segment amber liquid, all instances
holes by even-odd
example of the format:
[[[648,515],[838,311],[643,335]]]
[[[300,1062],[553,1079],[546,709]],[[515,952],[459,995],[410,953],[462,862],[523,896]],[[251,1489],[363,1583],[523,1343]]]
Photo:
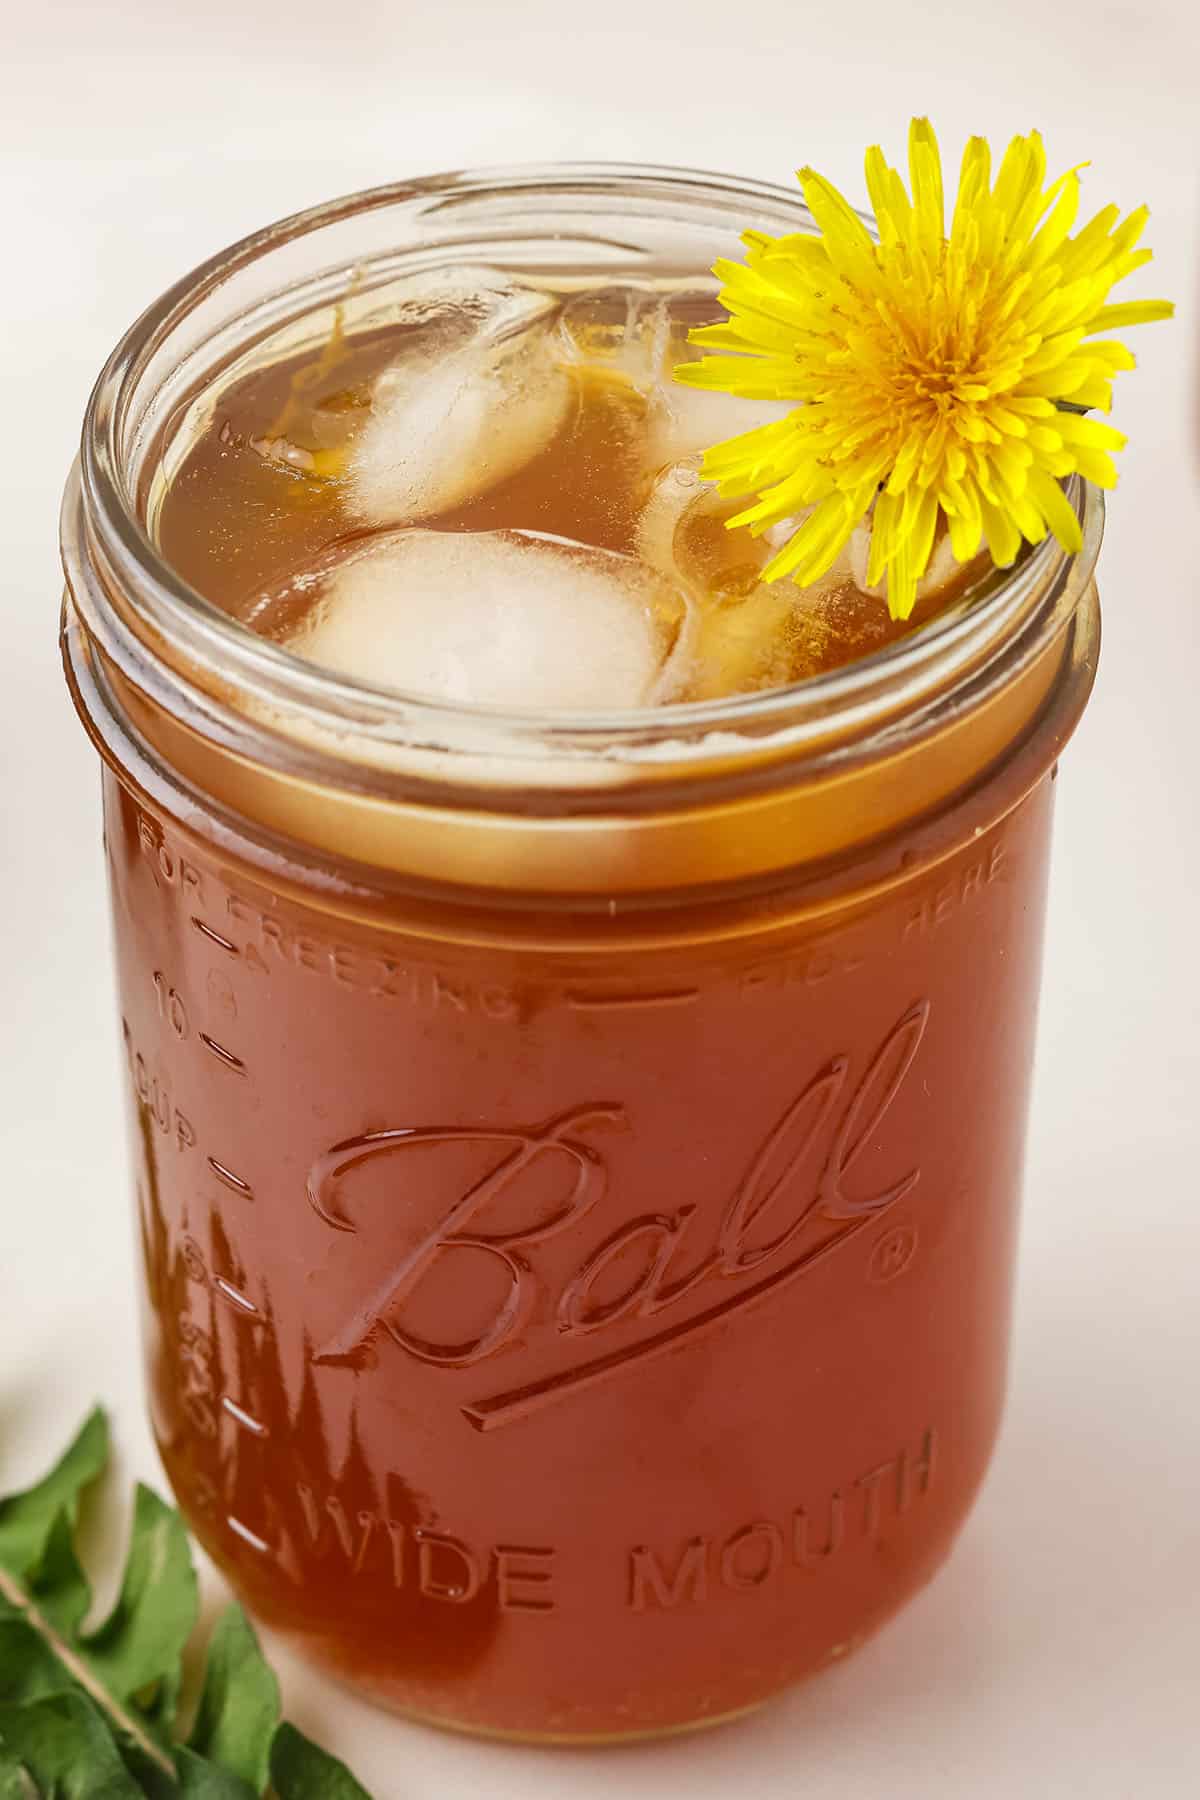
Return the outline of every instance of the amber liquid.
[[[387,366],[424,355],[429,331],[407,327],[330,341],[319,354],[287,357],[266,365],[227,387],[157,510],[156,535],[169,561],[201,593],[268,636],[286,640],[298,629],[307,601],[285,593],[289,576],[330,550],[371,536],[352,508],[346,465],[370,412],[372,386]],[[419,522],[426,528],[462,532],[503,529],[543,533],[634,556],[640,553],[639,523],[663,474],[647,445],[647,413],[655,398],[630,381],[611,353],[629,306],[625,289],[590,305],[587,328],[571,335],[571,399],[559,431],[522,468],[473,497]],[[793,610],[783,626],[766,634],[758,657],[740,657],[726,679],[720,665],[700,670],[678,700],[780,685],[833,669],[882,649],[921,625],[961,594],[974,570],[963,570],[903,622],[892,621],[881,598],[861,592],[847,576],[811,595],[786,583],[772,593]],[[732,500],[714,513],[683,525],[679,548],[715,636],[736,629],[743,613],[749,630],[763,591],[755,579],[766,554],[747,529],[724,526],[740,505]],[[672,308],[674,330],[662,375],[690,353],[686,330],[711,314],[711,301],[680,301]]]
[[[204,1542],[265,1620],[297,1632],[332,1671],[396,1706],[477,1729],[544,1735],[614,1735],[694,1724],[753,1704],[859,1642],[935,1570],[979,1484],[999,1418],[1023,1123],[1031,1054],[1049,801],[1044,785],[1003,825],[879,901],[812,922],[787,918],[779,893],[741,910],[733,936],[691,942],[700,921],[684,909],[649,919],[470,921],[479,941],[455,941],[399,899],[329,905],[216,851],[109,780],[108,817],[126,1050],[137,1117],[152,1413],[170,1479]]]
[[[1001,1414],[1021,1154],[1037,986],[1051,788],[1035,758],[834,872],[781,874],[737,895],[508,897],[417,887],[190,819],[134,768],[106,778],[106,819],[146,1280],[146,1341],[153,1423],[174,1490],[205,1545],[264,1620],[291,1632],[334,1674],[395,1707],[466,1729],[552,1739],[620,1737],[700,1725],[746,1709],[845,1654],[893,1613],[943,1561],[981,1479]],[[245,447],[251,421],[284,409],[295,371],[272,369],[238,390],[178,478],[158,519],[161,541],[184,574],[233,611],[341,527],[336,488],[292,476]],[[607,434],[626,430],[607,402],[580,408],[554,463],[529,468],[446,524],[526,524],[624,546],[634,498],[611,473]],[[352,354],[307,396],[349,410],[379,345]],[[876,604],[873,642],[893,634]]]

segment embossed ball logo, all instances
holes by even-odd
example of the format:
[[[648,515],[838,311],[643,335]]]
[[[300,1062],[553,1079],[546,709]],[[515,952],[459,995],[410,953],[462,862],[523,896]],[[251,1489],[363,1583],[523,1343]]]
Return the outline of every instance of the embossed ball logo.
[[[922,1000],[906,1010],[856,1078],[848,1054],[835,1055],[801,1089],[752,1156],[713,1232],[692,1203],[626,1220],[596,1241],[587,1228],[601,1218],[610,1175],[597,1138],[626,1124],[626,1109],[618,1103],[580,1105],[538,1124],[520,1127],[401,1127],[370,1132],[338,1143],[313,1164],[307,1198],[322,1221],[338,1232],[359,1231],[353,1211],[355,1179],[369,1164],[468,1145],[494,1153],[485,1172],[459,1193],[437,1222],[384,1271],[313,1355],[318,1364],[359,1363],[368,1344],[381,1333],[417,1362],[441,1368],[482,1368],[504,1347],[512,1348],[541,1301],[548,1297],[555,1345],[577,1347],[568,1365],[499,1391],[483,1391],[461,1409],[477,1430],[496,1429],[659,1355],[795,1281],[894,1207],[916,1185],[921,1171],[912,1167],[880,1191],[858,1194],[851,1176],[865,1146],[874,1142],[908,1075],[927,1028],[930,1006]],[[494,1261],[502,1295],[482,1328],[466,1342],[438,1342],[411,1324],[410,1313],[465,1251]],[[900,1227],[877,1242],[867,1268],[871,1280],[886,1281],[903,1271],[915,1248],[915,1233]],[[570,1234],[581,1250],[567,1279],[551,1286],[538,1258],[543,1245]],[[546,1214],[543,1177],[550,1162],[567,1174],[562,1199]],[[618,1293],[611,1292],[614,1272],[629,1270]],[[530,1194],[530,1215],[522,1222],[521,1201]],[[621,1339],[605,1350],[605,1335]]]

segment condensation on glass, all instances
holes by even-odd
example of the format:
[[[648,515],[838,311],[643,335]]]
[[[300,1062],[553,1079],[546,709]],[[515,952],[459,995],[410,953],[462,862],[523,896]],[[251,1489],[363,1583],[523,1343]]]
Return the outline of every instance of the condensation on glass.
[[[65,663],[75,702],[100,754],[144,1286],[146,1359],[152,1421],[171,1484],[201,1540],[257,1612],[335,1673],[391,1706],[464,1729],[558,1740],[662,1733],[735,1715],[854,1649],[924,1583],[945,1557],[982,1479],[1000,1420],[1055,761],[1088,696],[1097,650],[1098,496],[1077,490],[1086,550],[1071,562],[1046,544],[989,594],[870,659],[782,692],[572,723],[426,705],[325,675],[250,634],[195,596],[154,551],[142,523],[179,419],[222,369],[339,300],[363,309],[398,270],[469,260],[600,277],[644,267],[702,273],[743,228],[806,229],[804,210],[783,192],[709,177],[588,167],[450,178],[358,196],[264,232],[195,273],[142,317],[100,378],[65,507]]]

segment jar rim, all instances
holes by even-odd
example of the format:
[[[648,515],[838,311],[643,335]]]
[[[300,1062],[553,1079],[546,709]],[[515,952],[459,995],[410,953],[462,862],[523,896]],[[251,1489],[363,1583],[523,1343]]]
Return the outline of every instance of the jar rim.
[[[456,251],[471,255],[472,230],[513,220],[530,201],[578,215],[580,231],[608,203],[626,238],[687,211],[709,230],[772,221],[778,229],[813,232],[816,227],[800,196],[776,185],[703,171],[615,163],[551,163],[433,175],[363,191],[292,214],[222,250],[169,288],[124,334],[98,378],[85,415],[79,468],[64,501],[63,549],[69,589],[89,635],[130,680],[159,691],[168,707],[197,721],[199,729],[244,735],[255,756],[273,764],[298,755],[292,724],[305,728],[302,762],[325,770],[363,760],[348,744],[419,747],[538,761],[566,759],[701,768],[740,755],[801,757],[871,740],[955,699],[986,670],[1026,660],[1064,627],[1090,581],[1103,528],[1100,492],[1075,477],[1067,488],[1083,527],[1084,549],[1072,558],[1049,538],[920,629],[875,653],[785,687],[639,711],[579,713],[446,703],[324,670],[252,631],[191,588],[160,554],[138,512],[136,456],[146,452],[144,387],[171,359],[172,340],[202,305],[228,297],[242,274],[264,267],[271,257],[362,220],[398,213],[410,231],[430,220],[434,236],[454,214],[469,227],[452,238]],[[363,263],[348,264],[344,251],[316,272],[328,292]],[[386,235],[379,266],[395,267],[405,253]],[[277,308],[281,295],[301,289],[271,286],[258,304]],[[239,701],[233,717],[213,684]],[[211,335],[187,351],[194,363]]]

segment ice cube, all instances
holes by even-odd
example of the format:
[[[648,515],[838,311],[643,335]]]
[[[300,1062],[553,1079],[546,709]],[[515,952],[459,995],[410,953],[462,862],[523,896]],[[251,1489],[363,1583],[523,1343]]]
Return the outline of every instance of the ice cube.
[[[645,455],[648,468],[657,471],[698,454],[715,444],[786,416],[795,403],[752,399],[684,386],[673,379],[674,366],[696,354],[687,346],[688,325],[711,316],[711,297],[677,294],[666,297],[655,289],[630,287],[581,296],[564,308],[561,339],[568,362],[606,366],[627,381],[646,401]]]
[[[389,327],[421,332],[427,342],[443,347],[456,340],[462,342],[484,334],[494,339],[519,332],[535,320],[557,318],[561,301],[546,291],[516,284],[503,271],[479,263],[439,266],[403,276],[380,293],[378,308]]]
[[[756,538],[746,529],[727,530],[727,520],[745,503],[724,498],[699,476],[699,456],[670,466],[657,480],[640,520],[638,546],[641,556],[690,594],[695,614],[689,647],[688,699],[710,699],[788,681],[791,672],[790,629],[800,601],[792,583],[764,584],[760,575],[774,548],[765,535]]]
[[[793,409],[793,403],[748,398],[685,386],[667,377],[654,394],[648,418],[647,455],[651,467],[660,468],[706,450],[720,442],[782,418]]]
[[[802,587],[785,578],[767,584],[761,577],[769,560],[804,523],[812,509],[803,509],[755,536],[743,528],[728,529],[728,521],[746,502],[723,497],[700,477],[701,458],[693,457],[667,468],[655,483],[640,519],[638,545],[640,555],[690,595],[694,610],[688,647],[692,665],[685,697],[696,701],[790,683],[878,647],[894,635],[885,607],[859,593],[854,585],[849,550],[842,550],[832,567],[815,582]]]
[[[925,573],[917,581],[916,598],[918,602],[939,595],[961,579],[967,565],[960,564],[954,556],[948,532],[936,539]],[[849,541],[846,553],[852,578],[861,592],[873,598],[882,599],[886,596],[886,580],[873,586],[867,584],[872,529],[865,523],[856,527]]]
[[[547,447],[564,421],[571,402],[571,381],[551,348],[548,326],[557,309],[551,296],[510,285],[495,271],[460,270],[454,278],[426,276],[419,292],[407,294],[408,319],[423,326],[418,344],[387,368],[376,381],[370,416],[353,449],[348,472],[348,505],[356,517],[371,525],[400,525],[427,519],[499,483]]]
[[[656,383],[669,362],[674,331],[670,307],[662,292],[651,286],[623,285],[589,290],[568,300],[562,312],[559,336],[560,354],[569,365],[592,368],[599,367],[623,376],[631,386],[645,393]]]
[[[655,472],[699,454],[714,444],[785,416],[795,403],[743,398],[684,386],[673,379],[674,366],[695,354],[687,344],[687,326],[712,316],[711,296],[665,295],[655,289],[632,286],[579,296],[563,310],[561,339],[568,362],[605,367],[627,382],[646,402],[644,453],[648,468]]]
[[[385,687],[445,702],[515,709],[625,710],[659,703],[675,693],[688,662],[690,606],[669,581],[634,557],[518,531],[440,532],[416,528],[389,532],[359,543],[315,570],[299,572],[288,585],[314,601],[301,625],[286,640],[293,652],[332,670]]]
[[[702,480],[698,455],[669,465],[655,481],[638,524],[638,552],[647,562],[684,585],[709,591],[737,586],[744,591],[757,582],[771,551],[766,539],[743,529],[728,530],[725,522],[745,504],[722,497],[713,485]]]

